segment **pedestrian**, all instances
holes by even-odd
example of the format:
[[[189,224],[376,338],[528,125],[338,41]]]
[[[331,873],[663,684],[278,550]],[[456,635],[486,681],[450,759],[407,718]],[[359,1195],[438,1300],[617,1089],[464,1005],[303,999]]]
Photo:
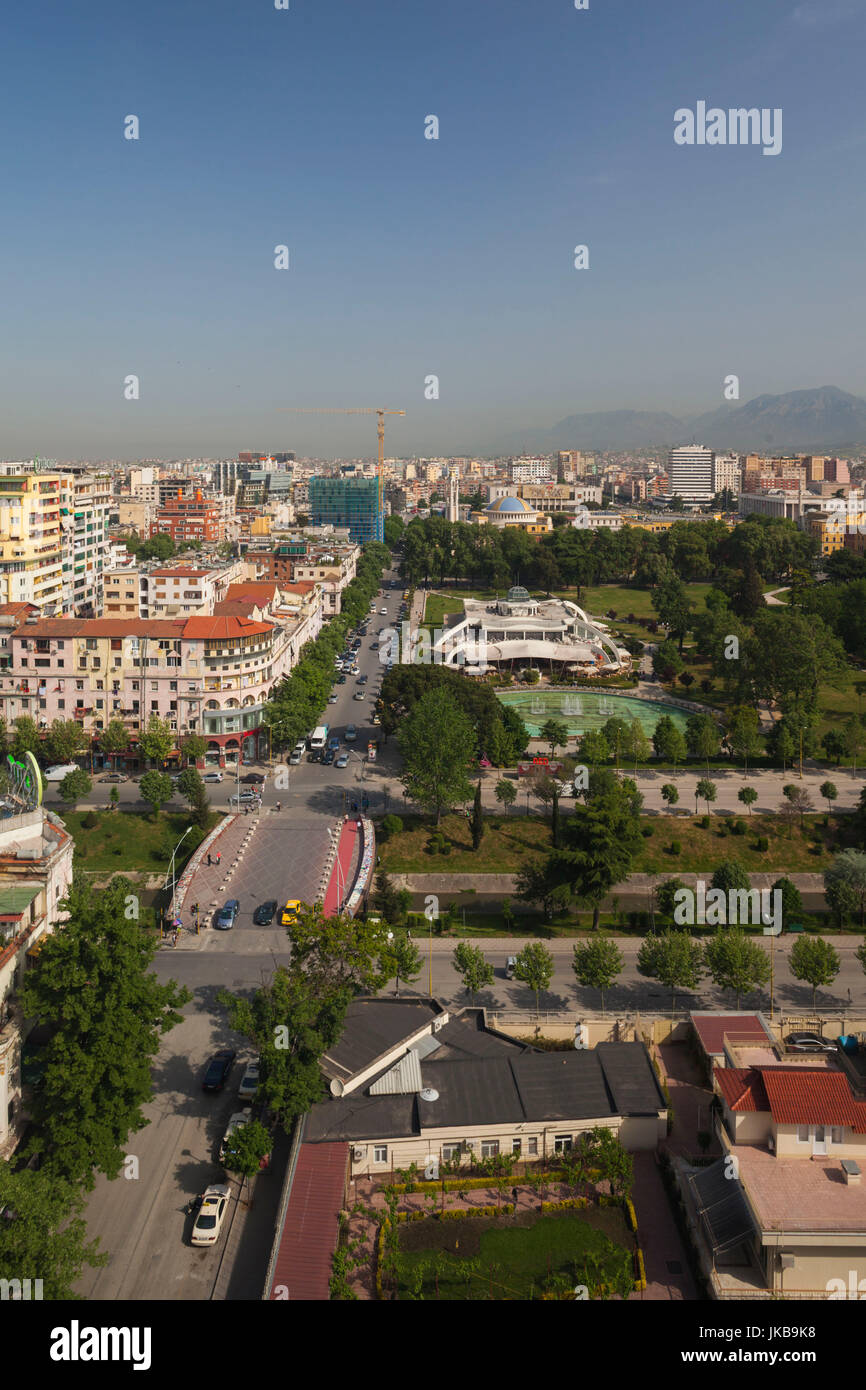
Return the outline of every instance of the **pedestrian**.
[[[518,1190],[515,1186],[512,1190],[512,1200],[516,1211],[518,1203],[519,1197]]]
[[[221,861],[221,852],[217,850],[216,859],[216,865],[220,867]]]
[[[212,864],[212,859],[211,854],[212,853],[208,852],[207,859],[207,865],[209,868]]]
[[[281,803],[279,800],[276,804],[276,808],[277,812],[281,811]]]

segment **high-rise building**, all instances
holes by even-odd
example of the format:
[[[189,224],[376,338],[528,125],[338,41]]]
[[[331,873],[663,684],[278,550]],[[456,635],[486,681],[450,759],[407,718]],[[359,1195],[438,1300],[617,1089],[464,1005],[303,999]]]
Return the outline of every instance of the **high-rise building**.
[[[452,469],[449,475],[448,482],[448,486],[447,509],[446,514],[448,522],[455,522],[459,521],[459,480],[456,470]]]
[[[38,608],[43,616],[60,614],[62,607],[61,475],[27,472],[0,477],[0,604],[27,602]]]
[[[698,503],[711,500],[714,494],[713,479],[713,451],[697,444],[673,448],[669,451],[667,473],[668,479],[664,495],[668,498],[679,496],[686,502]]]
[[[62,603],[63,613],[84,616],[101,616],[103,601],[103,575],[108,563],[110,544],[107,527],[111,499],[109,477],[105,475],[63,473],[61,479],[62,568],[63,582]]]
[[[739,455],[715,455],[713,459],[713,491],[715,495],[727,489],[734,495],[738,495],[740,491],[740,468]]]
[[[352,477],[338,478],[314,477],[309,480],[309,500],[313,526],[349,527],[350,540],[360,545],[384,539],[384,510],[380,501],[378,477]]]

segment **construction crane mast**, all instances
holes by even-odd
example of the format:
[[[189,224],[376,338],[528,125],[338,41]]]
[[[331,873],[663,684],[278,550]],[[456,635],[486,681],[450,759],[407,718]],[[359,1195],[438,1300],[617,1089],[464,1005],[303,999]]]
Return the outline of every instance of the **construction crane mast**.
[[[405,416],[405,410],[391,410],[384,408],[330,408],[308,407],[287,407],[280,410],[298,413],[334,413],[357,414],[377,414],[378,454],[378,505],[379,513],[383,513],[384,507],[383,465],[384,461],[384,419],[385,415]]]

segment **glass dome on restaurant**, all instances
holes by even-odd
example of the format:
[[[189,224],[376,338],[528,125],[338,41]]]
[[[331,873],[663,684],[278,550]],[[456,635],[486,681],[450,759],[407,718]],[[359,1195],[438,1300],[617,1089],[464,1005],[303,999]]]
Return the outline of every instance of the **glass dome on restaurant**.
[[[507,601],[510,603],[524,603],[530,601],[530,595],[526,588],[518,585],[510,588],[507,594]]]

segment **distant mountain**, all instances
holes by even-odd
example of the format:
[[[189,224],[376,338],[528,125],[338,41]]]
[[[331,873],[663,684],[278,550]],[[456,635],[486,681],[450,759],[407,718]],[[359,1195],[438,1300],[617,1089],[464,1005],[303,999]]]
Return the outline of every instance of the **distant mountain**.
[[[786,452],[866,452],[866,400],[831,386],[774,395],[759,396],[741,405],[732,402],[710,413],[679,418],[665,412],[631,411],[589,412],[570,415],[548,429],[528,430],[501,443],[501,452],[537,451],[544,453],[559,449],[616,450],[659,447],[696,442],[720,451],[781,453]]]
[[[730,449],[742,452],[829,451],[866,443],[866,400],[829,385],[820,388],[799,390],[776,396],[768,395],[759,396],[741,406],[731,404],[692,420],[689,426],[694,439],[716,449]]]

